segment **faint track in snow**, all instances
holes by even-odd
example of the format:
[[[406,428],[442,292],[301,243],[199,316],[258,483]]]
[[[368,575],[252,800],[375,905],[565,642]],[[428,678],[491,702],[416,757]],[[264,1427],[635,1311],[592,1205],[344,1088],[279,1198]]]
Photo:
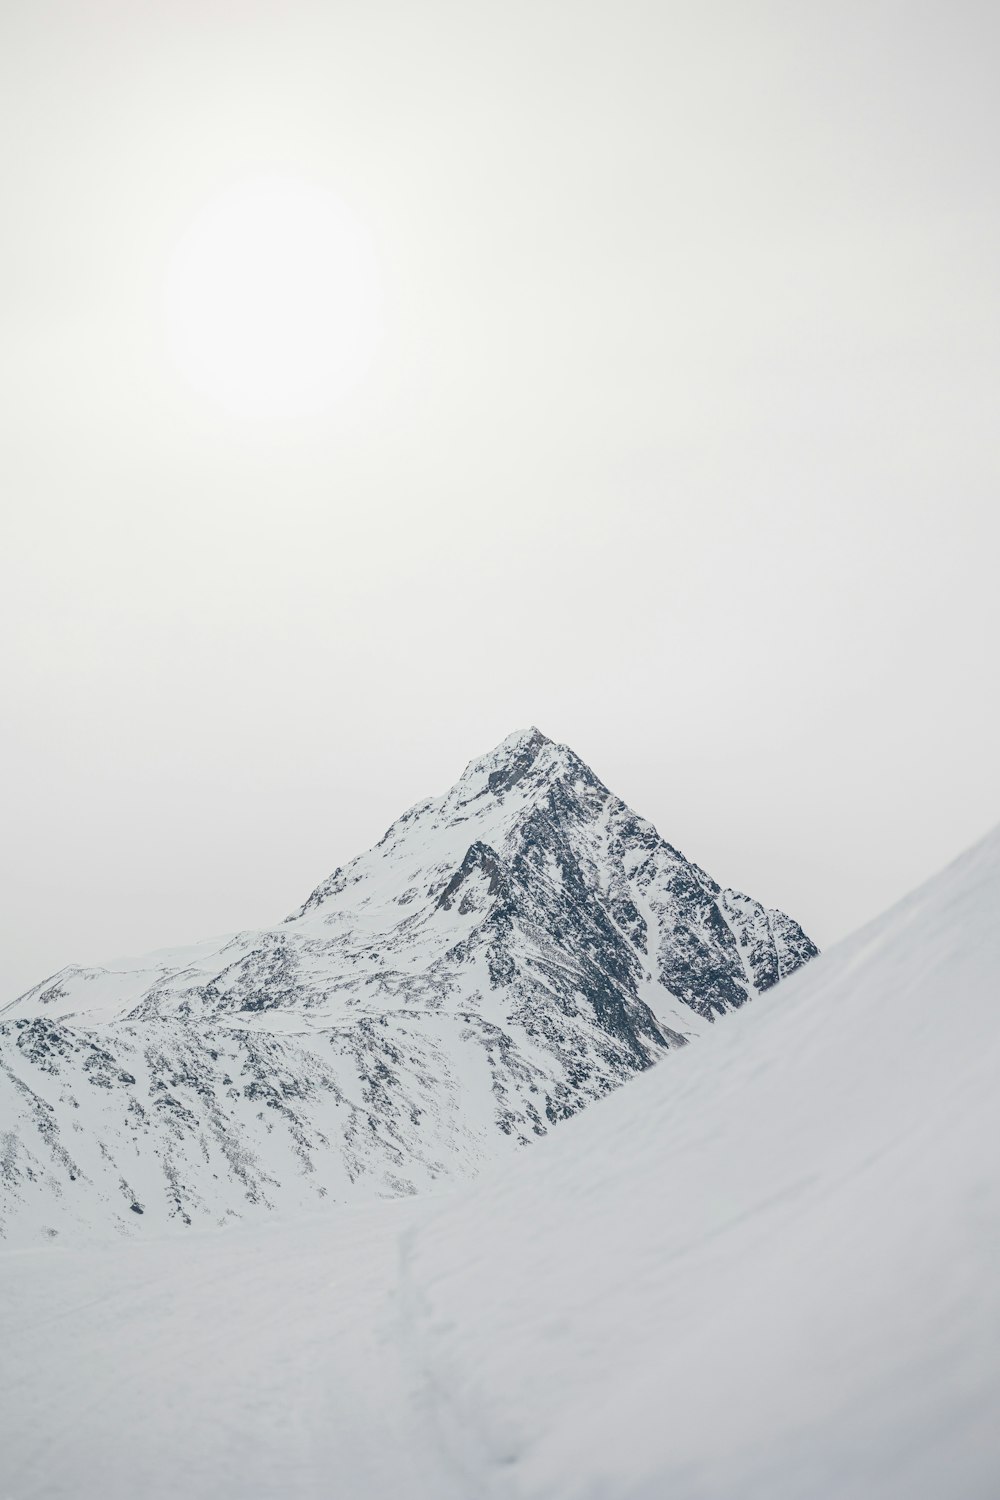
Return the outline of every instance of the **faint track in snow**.
[[[432,1350],[424,1328],[431,1310],[413,1275],[413,1250],[421,1225],[415,1224],[403,1231],[398,1237],[397,1283],[395,1298],[397,1317],[394,1324],[402,1360],[415,1385],[414,1403],[425,1415],[443,1463],[461,1485],[463,1500],[518,1500],[520,1490],[514,1471],[518,1456],[516,1445],[503,1443],[489,1429],[489,1416],[471,1410],[435,1367]]]

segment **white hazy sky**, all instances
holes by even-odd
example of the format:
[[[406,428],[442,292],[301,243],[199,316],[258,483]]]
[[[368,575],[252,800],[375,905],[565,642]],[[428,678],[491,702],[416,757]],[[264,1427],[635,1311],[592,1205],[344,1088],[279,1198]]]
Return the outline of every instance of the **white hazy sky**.
[[[271,0],[41,0],[5,8],[0,26],[0,396],[5,678],[2,1001],[54,969],[276,920],[417,798],[448,786],[469,758],[528,722],[573,745],[604,780],[717,877],[791,911],[823,945],[883,907],[1000,818],[997,691],[1000,306],[1000,6],[947,0],[499,3]],[[174,363],[161,307],[176,246],[206,204],[262,174],[335,195],[368,237],[382,289],[382,339],[368,373],[335,405],[294,420],[242,419],[198,392]]]

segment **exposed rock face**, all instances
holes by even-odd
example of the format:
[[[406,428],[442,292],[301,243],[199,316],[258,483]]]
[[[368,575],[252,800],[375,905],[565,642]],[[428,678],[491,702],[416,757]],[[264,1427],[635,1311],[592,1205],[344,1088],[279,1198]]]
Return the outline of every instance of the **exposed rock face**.
[[[450,792],[403,813],[375,848],[335,872],[279,927],[95,969],[65,969],[0,1011],[0,1231],[21,1237],[82,1227],[138,1232],[149,1223],[219,1221],[260,1208],[304,1207],[320,1198],[413,1192],[449,1175],[466,1174],[505,1146],[527,1142],[791,972],[817,951],[794,921],[714,882],[606,789],[576,754],[533,729],[512,737],[469,767]]]

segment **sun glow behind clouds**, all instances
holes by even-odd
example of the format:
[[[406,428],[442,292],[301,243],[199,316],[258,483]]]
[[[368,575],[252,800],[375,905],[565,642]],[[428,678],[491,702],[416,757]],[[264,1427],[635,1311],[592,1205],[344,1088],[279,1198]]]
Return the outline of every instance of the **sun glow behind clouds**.
[[[184,233],[171,259],[165,290],[167,337],[173,359],[194,388],[239,417],[290,420],[326,409],[347,394],[363,379],[375,359],[381,331],[381,299],[376,258],[366,231],[334,194],[307,182],[285,177],[259,177],[233,187],[209,204]]]

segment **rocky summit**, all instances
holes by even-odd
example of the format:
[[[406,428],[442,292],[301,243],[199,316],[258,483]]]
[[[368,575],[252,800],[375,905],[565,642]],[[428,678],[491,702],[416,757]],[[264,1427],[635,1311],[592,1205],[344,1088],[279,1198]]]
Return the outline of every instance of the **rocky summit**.
[[[374,848],[336,871],[278,926],[100,967],[64,969],[0,1010],[0,1233],[17,1242],[229,1221],[254,1211],[301,1210],[323,1201],[405,1194],[475,1171],[489,1157],[532,1140],[798,968],[818,951],[793,919],[717,883],[606,788],[573,751],[532,729],[510,737],[467,769],[452,789],[403,813]]]

